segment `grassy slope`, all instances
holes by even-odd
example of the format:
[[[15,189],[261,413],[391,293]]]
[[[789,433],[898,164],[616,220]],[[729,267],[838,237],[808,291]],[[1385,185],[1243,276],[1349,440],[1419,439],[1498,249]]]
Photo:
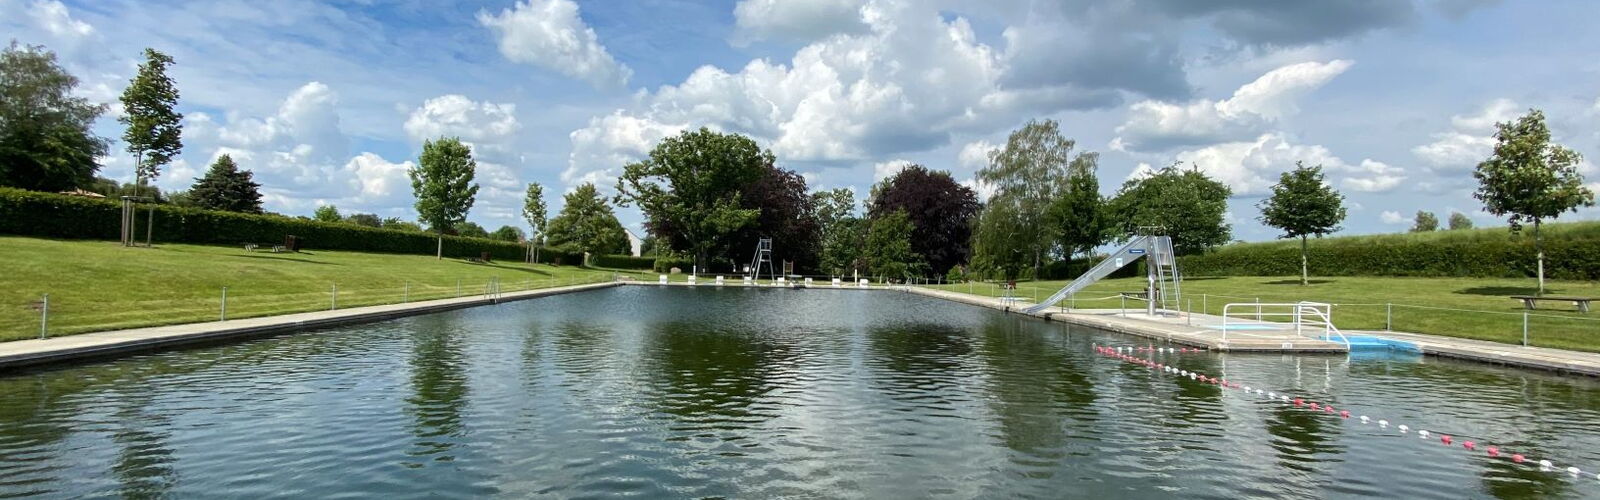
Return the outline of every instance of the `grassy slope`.
[[[228,286],[228,318],[236,318],[328,309],[334,283],[338,288],[338,307],[400,302],[405,296],[408,282],[410,300],[456,296],[458,278],[462,295],[480,294],[489,280],[498,277],[503,292],[588,280],[609,279],[610,271],[507,262],[477,263],[461,260],[437,260],[430,256],[324,251],[310,251],[296,254],[248,253],[241,248],[172,244],[148,248],[121,248],[116,242],[51,240],[0,235],[0,341],[37,337],[40,314],[30,306],[45,293],[50,293],[50,334],[56,335],[132,327],[217,320],[222,286]]]
[[[1384,329],[1386,303],[1394,303],[1393,329],[1397,330],[1515,343],[1521,343],[1522,306],[1507,296],[1533,293],[1533,279],[1362,277],[1313,278],[1313,285],[1300,286],[1297,277],[1194,277],[1183,282],[1183,292],[1197,310],[1219,315],[1227,302],[1289,302],[1305,300],[1339,304],[1334,311],[1335,324],[1343,329]],[[1531,340],[1534,345],[1600,352],[1600,310],[1587,314],[1578,314],[1570,304],[1544,303],[1530,320]],[[1078,308],[1118,308],[1118,299],[1090,300],[1144,288],[1144,277],[1101,281],[1079,295]],[[1547,281],[1547,294],[1600,297],[1600,282]],[[1068,281],[1019,282],[1018,296],[1044,298],[1065,285]],[[1000,292],[993,284],[979,283],[970,286],[971,293],[996,295]],[[1400,304],[1484,311],[1480,312],[1443,311],[1401,306]],[[969,292],[968,284],[935,286],[956,291]]]

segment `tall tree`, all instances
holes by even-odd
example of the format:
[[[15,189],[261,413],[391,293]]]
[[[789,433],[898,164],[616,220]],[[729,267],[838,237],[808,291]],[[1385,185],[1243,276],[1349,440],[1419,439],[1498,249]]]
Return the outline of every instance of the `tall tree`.
[[[223,154],[216,159],[203,177],[197,178],[189,193],[189,197],[197,207],[208,209],[252,213],[261,213],[261,195],[259,191],[260,185],[253,181],[252,171],[240,171],[230,155]],[[375,223],[377,216],[372,216]]]
[[[453,227],[464,221],[473,204],[479,186],[473,182],[476,164],[469,147],[456,138],[442,138],[424,142],[418,165],[408,172],[417,201],[415,205],[421,221],[437,234],[436,258],[442,259],[442,236]]]
[[[926,264],[922,257],[912,249],[912,240],[915,229],[908,214],[902,210],[886,213],[870,220],[864,243],[864,252],[868,267],[874,275],[892,279],[903,279],[926,270]]]
[[[372,213],[354,213],[344,217],[344,222],[357,225],[376,228],[383,228],[383,219],[377,215]]]
[[[819,266],[822,271],[834,276],[842,276],[848,271],[860,270],[861,264],[861,252],[864,229],[863,220],[857,215],[855,194],[850,188],[839,188],[834,190],[812,193],[814,210],[813,215],[819,231],[820,246],[819,253]]]
[[[543,232],[547,223],[547,208],[543,196],[542,186],[537,183],[529,183],[526,190],[522,215],[525,221],[529,224],[530,230],[528,241],[530,253],[530,262],[538,262],[538,238]]]
[[[1409,230],[1409,232],[1429,232],[1437,230],[1439,226],[1438,218],[1431,212],[1420,210],[1415,214],[1413,226]]]
[[[1582,157],[1578,153],[1551,141],[1551,135],[1541,111],[1532,110],[1512,123],[1497,123],[1496,144],[1490,157],[1479,164],[1474,173],[1480,184],[1474,196],[1484,203],[1487,211],[1497,216],[1508,216],[1512,232],[1520,231],[1523,223],[1533,223],[1538,269],[1538,293],[1544,292],[1544,255],[1540,228],[1544,220],[1556,218],[1564,213],[1595,204],[1595,194],[1583,184],[1583,179],[1576,169]]]
[[[453,228],[456,235],[464,237],[479,238],[490,238],[489,232],[479,224],[469,221],[464,221],[459,223]]]
[[[1231,226],[1225,222],[1224,216],[1227,210],[1227,200],[1233,193],[1228,186],[1211,178],[1197,169],[1181,169],[1177,163],[1152,173],[1126,181],[1109,205],[1115,220],[1120,222],[1115,228],[1124,239],[1136,234],[1141,227],[1160,227],[1172,238],[1175,251],[1180,254],[1195,254],[1225,243],[1231,238]]]
[[[618,203],[624,207],[635,203],[645,215],[647,229],[653,234],[666,239],[671,248],[690,252],[698,266],[705,266],[712,255],[724,255],[729,246],[731,237],[740,229],[756,221],[760,210],[741,207],[741,191],[766,174],[775,162],[772,152],[763,150],[752,140],[741,135],[719,133],[703,128],[665,139],[654,147],[645,161],[627,165],[618,181]]]
[[[1010,240],[1028,256],[1035,277],[1047,252],[1057,240],[1059,229],[1048,222],[1050,205],[1064,186],[1072,168],[1091,168],[1097,161],[1097,153],[1084,152],[1073,155],[1075,141],[1065,138],[1060,132],[1058,123],[1052,120],[1029,122],[1009,136],[1005,147],[991,153],[989,165],[977,172],[978,179],[995,187],[996,191],[989,204],[1006,206],[1005,211],[1020,219],[1016,225],[1011,225]]]
[[[1108,216],[1105,212],[1105,198],[1099,194],[1099,184],[1096,172],[1097,166],[1093,161],[1072,164],[1064,188],[1051,205],[1048,221],[1058,230],[1058,243],[1064,258],[1070,259],[1077,254],[1086,254],[1107,241]]]
[[[1472,229],[1474,225],[1471,219],[1463,213],[1453,211],[1448,220],[1448,230],[1457,230]]]
[[[165,72],[174,61],[170,56],[147,47],[144,52],[146,61],[142,64],[121,97],[124,113],[118,120],[127,127],[123,137],[127,151],[135,155],[135,173],[140,182],[152,181],[159,177],[161,168],[182,151],[181,120],[183,115],[174,110],[179,97],[175,82]]]
[[[40,46],[21,46],[13,41],[0,55],[0,185],[40,191],[63,191],[95,185],[98,168],[97,158],[107,154],[108,144],[106,140],[93,134],[90,129],[106,107],[73,95],[79,80],[57,64],[56,55]]]
[[[992,200],[980,210],[973,238],[972,267],[983,274],[1004,279],[1017,278],[1023,269],[1028,268],[1032,262],[1031,248],[1016,236],[1029,230],[1023,226],[1027,219],[1019,213],[1019,205],[1014,203],[996,203]]]
[[[1302,264],[1301,285],[1309,284],[1308,273],[1307,239],[1311,234],[1319,237],[1340,230],[1339,223],[1345,219],[1347,212],[1343,204],[1344,197],[1325,182],[1321,164],[1310,168],[1297,161],[1295,169],[1281,174],[1279,182],[1272,187],[1272,195],[1257,206],[1262,211],[1259,219],[1263,224],[1283,230],[1283,238],[1299,238]]]
[[[740,254],[754,250],[760,238],[771,238],[773,242],[773,258],[794,263],[796,269],[815,270],[818,264],[819,228],[814,216],[815,206],[803,177],[793,171],[768,165],[765,173],[742,191],[739,207],[759,211],[756,219],[729,238],[730,250],[736,259],[748,258],[749,254]]]
[[[489,237],[494,240],[512,242],[518,242],[523,241],[525,235],[523,231],[517,227],[508,225],[504,225],[491,233],[489,233]]]
[[[320,206],[314,210],[312,219],[321,222],[326,222],[335,223],[344,222],[343,218],[336,206],[329,204]]]
[[[874,219],[898,211],[904,211],[913,223],[912,250],[925,258],[931,272],[942,275],[954,266],[965,262],[969,259],[972,223],[980,206],[974,191],[956,181],[948,172],[931,170],[920,165],[910,165],[873,187],[869,217]]]
[[[612,209],[593,184],[585,183],[564,196],[564,205],[558,215],[550,220],[547,227],[547,242],[550,246],[569,251],[582,252],[593,254],[622,254],[630,252],[629,241],[624,229],[613,213]]]

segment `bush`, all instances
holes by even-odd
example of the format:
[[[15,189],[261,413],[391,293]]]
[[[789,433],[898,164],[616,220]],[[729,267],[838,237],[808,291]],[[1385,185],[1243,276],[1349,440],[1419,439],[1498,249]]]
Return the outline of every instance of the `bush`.
[[[296,235],[301,248],[429,255],[435,254],[436,236],[432,234],[280,216],[217,211],[167,205],[140,205],[138,231],[142,237],[145,231],[146,210],[154,208],[154,236],[161,242],[232,245],[276,245],[284,241],[286,235]],[[120,237],[121,207],[118,201],[0,188],[0,233],[51,238],[107,240]],[[518,243],[452,236],[444,236],[444,256],[463,258],[478,257],[486,251],[496,260],[520,261],[523,257],[524,247]],[[540,262],[578,263],[582,260],[568,252],[540,249]]]
[[[1309,274],[1315,276],[1510,277],[1530,277],[1536,274],[1535,247],[1531,236],[1511,236],[1502,228],[1496,228],[1498,235],[1482,234],[1480,230],[1452,232],[1470,233],[1461,238],[1354,237],[1314,240],[1308,245]],[[1179,267],[1187,276],[1214,275],[1288,276],[1300,274],[1300,259],[1298,243],[1271,242],[1227,245],[1207,254],[1180,257]],[[1545,234],[1546,276],[1556,279],[1587,280],[1600,279],[1600,239],[1581,229],[1566,228]]]
[[[599,255],[595,256],[591,256],[590,265],[600,267],[618,269],[652,269],[656,260],[652,257],[638,257],[626,255]]]
[[[655,259],[652,269],[655,272],[664,274],[670,272],[670,269],[675,267],[685,271],[689,271],[693,268],[693,264],[692,260],[682,257],[661,256]]]

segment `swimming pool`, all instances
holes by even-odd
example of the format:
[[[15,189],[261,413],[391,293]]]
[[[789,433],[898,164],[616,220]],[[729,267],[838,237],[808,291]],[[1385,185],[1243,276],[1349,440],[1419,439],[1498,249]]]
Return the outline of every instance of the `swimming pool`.
[[[1593,380],[1429,358],[1202,354],[1168,355],[1169,365],[1294,394],[1584,467],[1583,479],[1424,440],[1107,358],[1095,346],[1142,346],[1145,341],[909,294],[879,291],[633,287],[616,288],[5,376],[0,387],[0,497],[156,496],[643,497],[1114,497],[1373,496],[1399,498],[1528,497],[1599,498],[1600,388]]]

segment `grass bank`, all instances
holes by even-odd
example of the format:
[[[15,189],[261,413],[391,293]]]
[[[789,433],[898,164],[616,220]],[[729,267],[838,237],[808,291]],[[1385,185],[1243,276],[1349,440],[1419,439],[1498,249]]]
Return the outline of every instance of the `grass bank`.
[[[1388,320],[1394,330],[1476,339],[1516,344],[1522,343],[1523,311],[1521,304],[1508,296],[1533,293],[1535,284],[1531,279],[1507,278],[1338,277],[1313,279],[1311,285],[1301,286],[1297,277],[1192,277],[1183,281],[1183,293],[1195,311],[1218,315],[1228,302],[1291,302],[1303,300],[1334,303],[1334,323],[1341,329],[1383,330]],[[1530,344],[1538,346],[1600,352],[1600,311],[1583,315],[1566,303],[1545,303],[1528,318]],[[1120,300],[1111,297],[1122,291],[1142,290],[1144,277],[1103,280],[1077,296],[1077,308],[1118,308]],[[1547,281],[1547,294],[1600,297],[1600,281]],[[1063,281],[1019,282],[1017,295],[1025,299],[1046,297],[1068,283]],[[991,283],[933,285],[937,288],[993,296],[1001,295],[1000,288]]]
[[[126,328],[218,320],[221,311],[223,287],[227,287],[227,316],[231,319],[327,309],[336,304],[340,308],[481,294],[492,280],[498,279],[501,292],[611,279],[611,271],[515,262],[482,263],[459,259],[438,260],[431,256],[314,250],[298,253],[247,252],[238,247],[167,244],[149,248],[122,248],[116,242],[0,237],[0,341],[38,337],[40,319],[39,300],[49,293],[49,334],[53,336]]]

